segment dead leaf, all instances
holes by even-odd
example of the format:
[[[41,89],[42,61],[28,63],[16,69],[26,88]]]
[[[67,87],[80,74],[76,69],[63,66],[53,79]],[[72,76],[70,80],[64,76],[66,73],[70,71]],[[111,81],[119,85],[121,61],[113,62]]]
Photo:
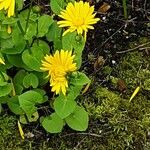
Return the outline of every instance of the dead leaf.
[[[105,62],[104,58],[102,57],[104,56],[99,56],[95,62],[94,65],[94,69],[96,70],[102,66]]]
[[[88,83],[82,92],[82,94],[86,93],[89,88],[91,83]]]
[[[117,85],[120,92],[124,92],[128,89],[127,88],[125,81],[121,79],[120,78],[117,82]]]
[[[102,13],[106,13],[110,8],[111,7],[108,3],[104,2],[103,1],[103,5],[100,6],[98,10],[98,12]]]

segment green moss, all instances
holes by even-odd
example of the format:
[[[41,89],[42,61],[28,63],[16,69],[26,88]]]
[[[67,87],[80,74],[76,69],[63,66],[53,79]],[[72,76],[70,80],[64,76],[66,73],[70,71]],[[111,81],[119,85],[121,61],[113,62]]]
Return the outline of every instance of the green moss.
[[[116,94],[112,92],[107,92],[109,91],[105,88],[100,88],[102,87],[98,88],[97,88],[95,92],[96,96],[98,100],[98,104],[101,104],[97,106],[95,110],[95,114],[96,113],[102,117],[108,116],[111,117],[113,113],[114,114],[118,108],[120,100],[117,94]],[[109,97],[108,95],[109,93]]]
[[[15,117],[14,116],[10,116],[4,115],[0,117],[0,133],[1,137],[0,135],[1,150],[21,150],[22,148],[20,147],[23,143],[16,130],[16,122],[17,122]]]
[[[134,52],[131,52],[125,55],[125,57],[123,57],[121,61],[117,67],[115,72],[117,73],[119,78],[123,79],[126,83],[128,88],[131,89],[133,88],[134,89],[138,86],[140,86],[146,90],[149,90],[150,83],[149,79],[150,75],[150,65],[149,67],[150,58],[146,53],[145,51],[139,52],[138,50]],[[139,41],[141,42],[138,45],[142,42],[146,43],[148,39],[146,38],[141,38]],[[131,44],[130,48],[136,47]]]
[[[145,145],[148,141],[147,137],[148,133],[150,130],[150,102],[147,98],[147,97],[141,94],[134,98],[132,102],[129,102],[129,99],[125,99],[121,98],[118,94],[106,89],[107,88],[98,87],[97,88],[93,96],[96,97],[93,99],[98,101],[95,105],[91,105],[87,102],[85,102],[85,106],[91,115],[91,118],[98,120],[103,123],[101,126],[101,132],[105,134],[104,135],[105,142],[101,143],[100,145],[104,147],[106,148],[104,149],[110,149],[123,150],[127,148],[128,149],[134,149],[135,146],[137,150],[139,145],[142,149],[146,146]],[[87,100],[92,102],[92,99]]]
[[[46,141],[46,138],[44,139],[40,137],[38,136],[40,135],[36,135],[36,137],[32,137],[32,138],[27,137],[27,133],[30,133],[28,127],[24,128],[25,136],[25,140],[22,140],[19,134],[19,131],[17,125],[17,119],[13,116],[9,115],[4,115],[0,117],[0,150],[35,150],[39,149],[40,150],[53,150],[53,145],[55,148],[59,145],[54,146],[56,144],[57,140],[55,138],[51,141],[53,142]],[[60,147],[63,149],[63,142],[61,143],[58,142]],[[44,137],[44,134],[41,135]],[[40,139],[35,139],[38,138]],[[52,144],[53,143],[55,144]]]

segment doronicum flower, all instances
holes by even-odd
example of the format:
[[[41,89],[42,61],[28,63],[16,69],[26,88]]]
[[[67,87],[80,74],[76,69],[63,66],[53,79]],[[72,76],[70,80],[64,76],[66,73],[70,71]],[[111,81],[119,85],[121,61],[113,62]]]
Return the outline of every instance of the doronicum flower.
[[[15,0],[0,0],[0,10],[5,9],[3,10],[7,10],[7,16],[9,17],[14,16],[15,2]]]
[[[92,25],[96,23],[101,19],[97,18],[94,18],[96,14],[97,13],[93,13],[94,11],[94,6],[90,6],[88,2],[78,1],[80,2],[75,2],[74,4],[70,2],[67,6],[65,10],[62,10],[60,15],[58,16],[65,20],[58,21],[59,28],[60,27],[68,27],[68,29],[63,33],[63,37],[66,33],[77,31],[78,34],[83,34],[83,32],[85,36],[89,28],[90,29],[94,29],[94,27]]]
[[[46,71],[48,71],[48,75],[50,78],[50,85],[52,88],[52,92],[56,92],[56,94],[59,94],[61,91],[65,96],[68,86],[68,78],[67,80],[68,73],[74,72],[77,68],[76,65],[77,64],[73,62],[75,55],[72,55],[72,51],[67,51],[61,50],[59,53],[58,49],[53,56],[51,55],[47,55],[44,57],[45,59],[46,60],[42,61],[42,65],[41,70]]]

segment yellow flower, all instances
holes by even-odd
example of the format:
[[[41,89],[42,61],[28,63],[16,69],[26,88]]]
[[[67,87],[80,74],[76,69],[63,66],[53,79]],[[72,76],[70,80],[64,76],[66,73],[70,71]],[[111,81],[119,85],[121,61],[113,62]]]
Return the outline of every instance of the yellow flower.
[[[14,16],[15,2],[15,0],[0,0],[0,10],[5,9],[3,10],[7,10],[7,16],[9,17]]]
[[[57,93],[58,94],[62,91],[63,94],[66,95],[66,90],[68,87],[67,73],[72,72],[76,70],[77,69],[76,64],[77,63],[73,63],[73,61],[75,56],[74,54],[73,56],[71,51],[67,51],[61,50],[60,52],[57,50],[54,55],[55,56],[49,55],[50,56],[46,55],[45,57],[45,61],[42,61],[42,65],[41,70],[46,71],[48,71],[48,76],[50,76],[50,86],[52,86],[52,91]]]
[[[58,21],[59,28],[60,27],[68,27],[68,29],[63,33],[63,37],[66,33],[77,31],[78,34],[83,34],[84,32],[85,36],[89,28],[90,29],[94,29],[94,27],[92,25],[96,23],[101,19],[98,18],[94,18],[96,14],[94,13],[93,15],[94,10],[94,6],[90,6],[88,2],[78,1],[80,2],[71,3],[71,2],[67,4],[66,10],[62,10],[60,15],[58,16],[65,20],[61,21]]]

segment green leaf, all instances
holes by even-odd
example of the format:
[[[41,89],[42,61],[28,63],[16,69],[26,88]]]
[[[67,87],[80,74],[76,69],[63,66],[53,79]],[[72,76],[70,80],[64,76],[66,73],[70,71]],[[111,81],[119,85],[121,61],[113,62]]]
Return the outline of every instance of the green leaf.
[[[0,71],[0,86],[6,85],[7,83],[7,81],[6,83],[2,73]]]
[[[70,85],[69,89],[68,90],[68,96],[73,97],[75,99],[76,99],[78,95],[79,95],[81,90],[83,87],[83,85]]]
[[[48,96],[46,95],[46,91],[41,89],[35,88],[37,89],[34,89],[32,90],[42,95],[43,96],[43,100],[42,103],[46,102],[47,100],[48,102]]]
[[[6,27],[5,29],[0,29],[0,34],[1,40],[4,39],[9,39],[10,37],[10,35],[5,31],[7,31]]]
[[[82,63],[82,54],[80,53],[76,53],[75,55],[74,62],[76,62],[76,65],[78,69],[81,67]]]
[[[4,97],[0,97],[0,104],[6,104],[9,98],[8,96],[2,96]]]
[[[24,2],[23,0],[17,0],[15,1],[16,3],[16,7],[18,11],[22,10]]]
[[[24,88],[23,85],[23,80],[24,78],[27,74],[28,73],[24,70],[19,70],[15,76],[13,80],[13,82],[16,94],[19,95],[21,94]]]
[[[41,61],[44,57],[43,50],[42,52],[41,48],[36,46],[37,47],[32,47],[31,50],[25,50],[22,55],[22,59],[25,64],[31,69],[37,71],[42,72],[40,68],[41,66]]]
[[[3,21],[2,24],[5,24],[10,25],[14,24],[19,20],[17,18],[9,17],[11,18],[6,17]]]
[[[10,83],[7,84],[3,86],[0,86],[0,97],[8,95],[11,91],[12,89],[12,84]]]
[[[20,115],[19,120],[22,124],[28,124],[28,121],[26,115]]]
[[[26,75],[23,80],[23,83],[24,87],[29,88],[31,85],[33,88],[37,88],[37,87],[39,83],[38,79],[36,75],[32,73],[31,73],[27,75]]]
[[[62,43],[63,49],[69,50],[73,50],[74,46],[75,36],[76,36],[76,32],[72,32],[74,33],[68,33],[64,36],[62,38]]]
[[[35,91],[39,93],[44,96],[46,93],[46,91],[41,89],[35,88],[37,89],[33,89],[33,91]]]
[[[54,108],[59,117],[63,119],[70,115],[75,109],[76,106],[76,102],[74,101],[74,97],[72,97],[72,95],[67,96],[61,95],[55,99],[54,104]]]
[[[9,80],[9,77],[6,72],[1,72],[1,76],[2,75],[4,80],[7,81]]]
[[[19,70],[15,76],[13,82],[14,84],[18,84],[23,85],[23,80],[24,78],[27,74],[28,73],[24,70]]]
[[[49,46],[45,41],[41,40],[37,39],[39,40],[35,40],[34,44],[33,42],[33,47],[38,47],[42,52],[43,50],[43,53],[44,55],[49,54],[50,49]]]
[[[13,65],[19,68],[26,68],[24,69],[29,70],[29,68],[23,63],[22,59],[22,55],[21,54],[17,54],[11,55],[7,54],[6,56],[9,62]]]
[[[47,72],[34,72],[38,78],[39,82],[39,85],[42,86],[46,84],[49,80],[49,78],[47,78]]]
[[[37,23],[35,22],[31,22],[31,24],[30,22],[26,31],[26,34],[24,36],[25,40],[27,40],[31,42],[32,42],[34,36],[36,36],[37,32]]]
[[[47,132],[53,133],[57,133],[61,132],[64,124],[63,120],[55,113],[54,113],[49,116],[44,118],[42,122],[42,125]]]
[[[71,32],[73,33],[67,33],[66,35],[62,37],[62,41],[63,49],[68,50],[73,50],[74,48],[74,53],[77,54],[75,53],[79,54],[82,54],[83,48],[84,50],[85,42],[85,41],[81,35],[77,35],[77,33],[75,32]]]
[[[30,10],[28,9],[26,9],[22,11],[21,10],[20,14],[18,14],[19,19],[22,26],[25,31],[26,22],[28,14]],[[33,22],[36,22],[38,20],[39,16],[31,10],[29,18],[29,24]]]
[[[68,116],[65,120],[69,127],[77,131],[85,131],[88,127],[88,123],[89,119],[88,114],[84,109],[84,108],[77,106],[74,112],[69,116]]]
[[[12,38],[9,38],[5,39],[1,39],[1,53],[3,51],[4,54],[6,52],[3,50],[8,49],[10,49],[14,47],[14,43],[12,42]]]
[[[37,111],[35,112],[31,115],[27,115],[28,121],[30,122],[34,122],[38,120],[39,116],[38,112]]]
[[[78,86],[83,85],[84,85],[88,83],[90,83],[90,79],[83,73],[82,72],[78,72],[73,74],[73,79],[72,77],[70,83],[74,85],[80,85]]]
[[[82,60],[82,52],[84,48],[85,44],[85,41],[81,35],[77,35],[77,33],[75,32],[71,33],[68,33],[64,36],[62,38],[62,45],[63,49],[68,50],[73,50],[75,55],[75,59],[74,60],[77,64],[77,66],[78,70],[81,66]]]
[[[4,86],[7,85],[7,82],[1,81],[0,82],[0,86]]]
[[[36,103],[42,103],[43,101],[43,96],[40,94],[34,91],[30,90],[31,91],[28,91],[19,96],[18,97],[21,108],[25,111],[26,114],[31,115],[38,110],[37,109],[35,106]]]
[[[19,53],[23,51],[25,47],[26,43],[22,34],[23,33],[18,33],[21,31],[17,29],[15,30],[13,30],[12,35],[12,40],[14,44],[16,49],[17,49],[17,53]]]
[[[6,54],[18,54],[22,52],[24,50],[26,43],[23,36],[19,31],[17,28],[15,28],[12,33],[12,39],[8,39],[4,41],[5,43],[5,45],[2,41],[2,52]]]
[[[65,5],[65,1],[63,0],[51,0],[50,3],[51,8],[53,12],[57,15],[59,15],[61,10],[63,10],[63,9]]]
[[[53,22],[53,18],[51,16],[47,15],[45,15],[41,16],[38,20],[38,37],[42,37],[43,36],[47,33],[50,26]]]
[[[46,38],[49,39],[47,40],[51,42],[51,40],[54,44],[54,48],[55,50],[59,50],[62,49],[62,39],[61,41],[62,28],[58,27],[57,23],[55,20],[52,25],[51,25],[47,34],[46,33]]]
[[[15,91],[16,95],[18,95],[22,94],[22,92],[24,89],[25,88],[21,85],[16,83],[14,86],[15,87]]]
[[[9,100],[7,102],[8,105],[10,110],[17,115],[23,115],[24,113],[24,112],[20,106],[18,96],[14,96],[16,97],[9,98]]]
[[[0,11],[0,20],[4,20],[5,19],[5,15],[3,11]]]
[[[5,65],[0,65],[0,71],[1,71],[5,72],[8,68],[9,69],[13,67],[9,62],[5,62]]]

